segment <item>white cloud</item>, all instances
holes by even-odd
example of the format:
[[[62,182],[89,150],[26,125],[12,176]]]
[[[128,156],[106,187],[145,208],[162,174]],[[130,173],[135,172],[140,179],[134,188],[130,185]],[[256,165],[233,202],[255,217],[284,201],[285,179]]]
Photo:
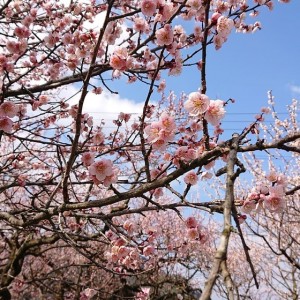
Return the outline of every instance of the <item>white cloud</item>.
[[[135,119],[137,120],[138,116],[142,114],[144,103],[142,102],[137,103],[130,99],[123,98],[118,94],[112,94],[104,90],[102,93],[98,95],[91,92],[88,93],[84,102],[83,113],[87,113],[94,118],[94,126],[100,125],[102,119],[105,123],[104,128],[108,129],[108,131],[112,127],[116,128],[116,124],[113,124],[113,120],[116,120],[120,112],[132,114],[131,122]],[[66,89],[61,90],[60,95],[61,98],[69,98],[74,95],[69,102],[70,106],[77,104],[80,98],[81,93],[77,93],[79,88],[75,85],[71,85]],[[64,119],[64,124],[66,121]]]
[[[142,113],[144,103],[137,103],[132,100],[126,98],[122,98],[117,94],[111,94],[104,91],[102,94],[98,95],[91,93],[87,95],[83,108],[83,112],[88,113],[93,116],[95,124],[100,123],[102,119],[105,121],[105,127],[113,125],[112,120],[117,119],[119,113],[121,112],[128,113],[132,114],[132,119],[136,114],[136,117]]]
[[[289,87],[291,92],[295,93],[296,94],[300,94],[300,86],[290,84]]]

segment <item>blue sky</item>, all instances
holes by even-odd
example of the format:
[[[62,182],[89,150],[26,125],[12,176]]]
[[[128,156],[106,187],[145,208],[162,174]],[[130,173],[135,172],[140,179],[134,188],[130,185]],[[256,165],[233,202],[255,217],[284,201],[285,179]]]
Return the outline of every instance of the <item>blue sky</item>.
[[[291,99],[300,96],[300,31],[300,1],[294,0],[287,4],[281,4],[274,0],[274,10],[270,12],[266,7],[261,7],[259,15],[250,22],[261,21],[263,29],[252,34],[244,34],[232,32],[228,40],[220,50],[216,51],[212,45],[208,48],[207,78],[208,88],[207,93],[210,98],[214,99],[218,98],[224,100],[231,98],[235,99],[236,103],[227,107],[227,114],[223,123],[223,128],[235,131],[242,128],[252,120],[255,113],[259,112],[261,107],[267,105],[267,91],[272,89],[279,112],[285,112],[285,106],[290,103]],[[184,92],[189,93],[198,89],[200,81],[200,74],[195,67],[185,70],[179,77],[169,77],[167,91],[172,90],[177,94]],[[145,98],[145,91],[139,84],[127,85],[116,79],[113,85],[118,87],[121,98],[127,98],[139,102],[143,102]]]

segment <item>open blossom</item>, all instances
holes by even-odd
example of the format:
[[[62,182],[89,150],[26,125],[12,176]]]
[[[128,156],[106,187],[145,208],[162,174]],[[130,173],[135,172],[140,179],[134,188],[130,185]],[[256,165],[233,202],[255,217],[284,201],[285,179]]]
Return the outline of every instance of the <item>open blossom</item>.
[[[224,106],[224,102],[221,100],[210,100],[209,106],[205,114],[205,118],[208,122],[214,126],[215,126],[219,125],[220,121],[224,116],[226,111],[225,112]]]
[[[31,32],[28,28],[24,26],[19,26],[21,27],[16,27],[14,31],[14,33],[17,37],[22,38],[28,38],[30,36]]]
[[[187,184],[189,184],[193,185],[197,184],[198,180],[198,175],[193,171],[191,171],[187,173],[184,178],[184,182]]]
[[[95,145],[99,145],[104,143],[105,137],[105,136],[101,130],[99,130],[95,132],[93,138],[93,142]]]
[[[198,116],[206,112],[209,106],[210,102],[209,97],[204,94],[199,93],[201,92],[192,92],[191,94],[190,92],[188,99],[184,104],[184,108],[188,111],[191,116]]]
[[[151,245],[146,246],[143,250],[143,254],[146,256],[150,256],[150,255],[154,254],[155,250],[153,246]]]
[[[252,213],[250,212],[256,208],[256,202],[255,200],[247,199],[248,200],[244,201],[242,208],[242,211],[247,214]]]
[[[223,16],[222,16],[217,19],[217,27],[218,35],[222,36],[223,37],[227,38],[231,31],[234,26],[234,21],[231,19],[227,18]]]
[[[130,66],[128,65],[132,62],[131,61],[129,58],[127,49],[123,47],[116,47],[110,59],[110,63],[111,67],[117,70],[123,71],[129,68]]]
[[[7,117],[0,117],[0,130],[2,130],[7,133],[10,133],[12,130],[13,125],[13,121]]]
[[[171,25],[167,24],[164,27],[156,31],[156,35],[155,33],[156,39],[156,44],[160,46],[169,45],[173,42],[173,36],[174,38],[173,31]]]
[[[111,160],[107,159],[103,159],[93,163],[89,168],[89,171],[90,175],[95,176],[97,180],[102,181],[106,178],[106,177],[111,176],[114,174],[113,169],[113,165]]]
[[[148,33],[149,31],[149,25],[144,18],[140,18],[138,17],[134,19],[134,30],[145,33]]]
[[[0,117],[8,117],[12,118],[16,116],[18,112],[18,106],[12,102],[10,101],[6,101],[0,105]]]
[[[264,203],[266,208],[273,212],[280,212],[284,210],[286,206],[286,202],[284,198],[285,193],[284,192],[284,188],[282,185],[278,185],[269,188],[269,195],[265,197],[265,199]]]
[[[82,156],[82,162],[85,167],[86,165],[86,167],[91,165],[94,161],[95,157],[95,153],[89,152],[85,152],[87,153],[83,153]]]
[[[198,225],[198,223],[195,217],[188,217],[185,222],[187,227],[190,228],[196,228]]]
[[[20,54],[24,53],[27,48],[28,44],[27,45],[27,40],[23,39],[20,39],[20,40],[16,42],[14,41],[8,40],[6,44],[6,47],[9,52],[13,54]]]
[[[149,17],[153,16],[156,11],[157,5],[157,0],[142,0],[141,3],[141,10],[144,15]]]
[[[173,140],[175,133],[176,125],[173,117],[169,115],[165,112],[163,112],[159,120],[159,121],[151,123],[151,124],[145,127],[145,132],[147,136],[147,140],[152,143],[154,149],[158,149],[162,150],[166,148],[167,143]]]

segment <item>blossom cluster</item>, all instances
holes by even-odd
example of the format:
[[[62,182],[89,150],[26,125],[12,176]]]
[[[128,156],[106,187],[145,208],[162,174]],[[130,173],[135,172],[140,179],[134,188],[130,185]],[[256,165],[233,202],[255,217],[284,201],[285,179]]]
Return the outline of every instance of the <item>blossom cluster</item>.
[[[157,122],[153,122],[145,127],[144,132],[145,132],[147,136],[147,140],[152,144],[153,149],[164,150],[170,141],[172,141],[175,135],[176,126],[174,118],[172,116],[168,115],[169,114],[165,112],[161,114],[160,118]]]
[[[216,126],[218,125],[225,114],[224,103],[222,100],[210,100],[208,96],[199,92],[193,92],[189,94],[188,99],[184,104],[185,109],[187,110],[192,117],[196,117],[200,118],[202,115],[211,125]]]
[[[13,101],[6,101],[0,105],[0,130],[2,130],[7,133],[9,133],[11,132],[13,127],[13,123],[12,118],[14,118],[19,113],[19,109],[20,107],[12,102]]]
[[[265,177],[270,184],[260,184],[252,189],[252,191],[248,194],[247,199],[243,202],[242,211],[248,215],[254,211],[258,212],[262,209],[266,209],[272,212],[276,213],[280,213],[285,209],[286,205],[285,192],[286,182],[285,178],[283,174],[278,174],[274,171],[272,171]]]

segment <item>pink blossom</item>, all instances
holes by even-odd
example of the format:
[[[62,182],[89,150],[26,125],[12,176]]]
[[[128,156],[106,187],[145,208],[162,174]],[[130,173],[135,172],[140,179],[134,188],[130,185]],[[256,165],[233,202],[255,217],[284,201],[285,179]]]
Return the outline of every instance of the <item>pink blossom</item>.
[[[141,10],[143,14],[150,17],[153,16],[156,11],[157,5],[157,0],[142,0],[141,3]]]
[[[155,250],[153,246],[151,245],[146,246],[143,250],[143,254],[146,256],[149,256],[154,254]]]
[[[123,71],[127,69],[127,65],[128,53],[126,48],[122,47],[116,47],[110,59],[110,63],[111,67],[117,70]]]
[[[226,38],[230,33],[233,27],[234,27],[234,23],[232,19],[227,18],[223,16],[222,16],[218,18],[217,23],[217,27],[218,35],[219,35]]]
[[[205,119],[211,124],[215,126],[219,125],[220,121],[224,116],[226,111],[225,112],[224,106],[224,102],[221,100],[210,100],[209,106],[205,114]]]
[[[96,162],[95,162],[89,167],[89,171],[90,175],[94,175],[99,181],[103,181],[107,176],[112,176],[113,174],[113,165],[110,159],[103,159]]]
[[[10,133],[12,131],[13,125],[13,121],[7,117],[0,117],[0,130],[2,130],[7,133]]]
[[[273,212],[279,212],[283,211],[286,206],[286,202],[284,199],[285,194],[284,192],[284,188],[282,185],[278,185],[269,188],[269,194],[270,195],[266,196],[264,203],[266,208]]]
[[[198,223],[195,217],[188,217],[185,222],[187,227],[190,228],[196,228],[198,225]]]
[[[166,131],[171,132],[175,130],[176,128],[176,126],[174,118],[167,113],[168,112],[163,112],[161,116],[160,117],[160,122],[162,126]]]
[[[248,214],[253,210],[256,208],[256,201],[254,200],[246,199],[248,200],[244,201],[242,208],[243,212],[247,214]]]
[[[80,295],[80,300],[88,300],[95,296],[97,293],[97,291],[93,289],[89,288],[87,288],[81,292]]]
[[[17,42],[9,40],[7,41],[6,46],[7,49],[10,53],[15,54],[20,54],[24,53],[27,48],[28,45],[26,40],[24,39],[22,39]]]
[[[199,116],[207,111],[210,103],[209,97],[204,94],[199,93],[201,92],[193,92],[189,94],[188,99],[184,104],[184,108],[188,111],[191,116]]]
[[[22,38],[27,38],[29,37],[31,33],[29,29],[28,28],[24,26],[19,26],[21,27],[16,27],[14,31],[14,33],[17,37]]]
[[[113,174],[105,177],[104,182],[103,180],[103,184],[105,187],[109,187],[112,184],[117,182],[118,178],[119,169],[117,168],[113,168]]]
[[[131,116],[131,114],[121,112],[118,117],[118,118],[120,121],[124,121],[126,123],[130,120]]]
[[[152,144],[153,149],[159,150],[162,151],[166,149],[167,145],[167,141],[164,139],[159,139],[157,140],[153,143]]]
[[[199,233],[197,228],[190,228],[187,230],[187,234],[190,239],[194,240],[198,238],[199,238]]]
[[[128,220],[126,220],[123,225],[123,228],[129,233],[133,233],[135,227],[133,222]]]
[[[105,137],[102,131],[100,130],[99,130],[95,132],[93,138],[93,143],[96,145],[100,145],[104,143]]]
[[[247,218],[247,216],[245,215],[239,215],[238,218],[239,224],[240,224],[244,223]]]
[[[162,126],[161,122],[154,122],[149,125],[145,127],[144,131],[148,137],[147,138],[148,140],[152,142],[156,142],[159,139],[160,135],[160,131],[162,127]]]
[[[153,193],[154,198],[157,199],[158,199],[164,195],[163,188],[156,188]]]
[[[184,178],[184,182],[187,184],[189,184],[193,185],[197,184],[198,180],[198,175],[193,171],[191,171],[187,173]]]
[[[90,152],[86,152],[82,154],[82,161],[83,165],[87,167],[91,165],[94,161],[95,157],[95,153]]]
[[[0,117],[8,117],[12,118],[16,116],[18,112],[18,106],[14,104],[14,103],[10,101],[6,101],[0,105]]]
[[[39,100],[38,100],[40,104],[40,105],[44,105],[48,103],[49,97],[46,95],[41,95],[40,97],[39,95]]]
[[[148,33],[149,29],[149,25],[144,18],[143,18],[138,17],[134,19],[134,30],[138,31],[139,32]]]
[[[156,37],[156,44],[160,46],[169,45],[173,42],[173,36],[174,38],[173,32],[171,26],[172,25],[166,24],[164,27],[156,31],[155,35]]]

